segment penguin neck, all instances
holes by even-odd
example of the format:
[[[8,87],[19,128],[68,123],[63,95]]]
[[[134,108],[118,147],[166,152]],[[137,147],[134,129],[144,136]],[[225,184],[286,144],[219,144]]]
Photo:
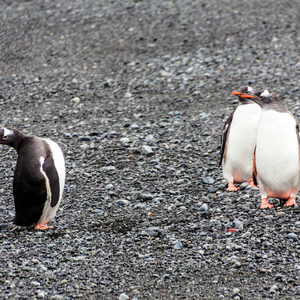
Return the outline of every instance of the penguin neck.
[[[277,102],[265,103],[267,104],[262,104],[261,107],[263,110],[273,110],[279,112],[286,112],[288,111],[284,104],[280,101],[275,101]]]
[[[239,105],[251,104],[255,103],[253,101],[247,98],[245,98],[239,97]]]
[[[12,147],[18,152],[19,152],[19,150],[24,142],[24,140],[25,140],[27,136],[19,131],[18,130],[14,130],[14,139],[12,143],[9,145]]]

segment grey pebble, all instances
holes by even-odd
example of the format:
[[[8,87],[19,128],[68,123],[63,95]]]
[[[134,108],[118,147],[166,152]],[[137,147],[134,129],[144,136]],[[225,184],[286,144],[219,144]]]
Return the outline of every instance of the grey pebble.
[[[152,155],[154,153],[151,147],[147,145],[142,145],[141,148],[141,153],[144,155]]]
[[[52,295],[50,298],[50,300],[60,300],[64,298],[62,295]]]
[[[148,201],[153,199],[153,195],[152,194],[144,193],[140,193],[138,194],[137,195],[137,199],[144,201]]]
[[[123,144],[128,144],[130,141],[130,139],[126,137],[124,137],[120,139],[120,142]]]
[[[202,183],[207,184],[213,184],[215,181],[215,179],[211,177],[206,177],[201,179]]]
[[[273,285],[272,285],[269,291],[269,293],[275,294],[276,293],[277,293],[278,288],[276,284],[275,284]]]
[[[110,138],[114,138],[119,137],[119,134],[115,131],[111,131],[106,135]]]
[[[129,298],[129,296],[125,293],[121,293],[119,296],[119,300],[128,300]]]
[[[201,211],[207,211],[208,209],[209,208],[207,203],[203,203],[199,209]]]
[[[37,295],[38,300],[39,299],[41,299],[45,298],[45,292],[41,291],[39,291]]]
[[[243,228],[243,222],[239,221],[241,220],[235,219],[234,219],[232,223],[232,226],[233,228],[242,230]]]
[[[80,136],[80,138],[79,136],[77,140],[80,141],[91,141],[92,139],[90,137],[86,136]]]
[[[120,199],[116,201],[116,204],[119,206],[125,206],[129,205],[130,202],[128,200],[124,199]]]
[[[247,188],[248,186],[248,182],[244,182],[242,183],[241,183],[239,187],[240,187],[240,190],[243,190]]]
[[[232,296],[236,296],[240,291],[240,289],[238,288],[234,288],[232,291]]]
[[[147,142],[149,142],[153,140],[154,138],[155,137],[151,134],[150,134],[146,136],[144,140]]]
[[[289,233],[285,236],[289,239],[296,239],[299,237],[294,233]]]
[[[102,167],[101,170],[103,171],[107,171],[111,172],[116,171],[116,167],[114,166],[104,166],[106,167]]]
[[[183,248],[183,244],[179,241],[175,242],[175,243],[173,247],[175,250],[178,250]]]

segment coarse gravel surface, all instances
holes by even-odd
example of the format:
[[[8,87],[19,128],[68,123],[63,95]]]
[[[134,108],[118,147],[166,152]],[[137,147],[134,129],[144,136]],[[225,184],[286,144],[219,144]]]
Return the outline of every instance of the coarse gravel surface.
[[[278,200],[274,199],[275,209],[259,210],[260,198],[258,189],[248,189],[244,184],[239,192],[226,192],[226,184],[219,167],[220,133],[224,122],[238,101],[229,93],[246,83],[257,89],[269,88],[276,92],[295,116],[300,115],[299,88],[300,64],[300,1],[177,0],[71,1],[47,0],[23,1],[3,0],[0,6],[0,92],[1,126],[17,127],[21,131],[57,141],[65,153],[67,176],[64,198],[51,229],[46,231],[22,230],[0,232],[0,299],[131,299],[300,299],[300,227],[299,208],[282,208]],[[16,152],[2,145],[0,167],[1,223],[10,222],[14,216],[12,183]]]

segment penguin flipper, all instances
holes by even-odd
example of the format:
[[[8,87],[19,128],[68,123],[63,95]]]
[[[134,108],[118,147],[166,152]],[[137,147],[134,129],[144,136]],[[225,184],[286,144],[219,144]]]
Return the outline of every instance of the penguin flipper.
[[[54,162],[53,158],[51,156],[47,156],[45,159],[43,166],[43,169],[47,176],[49,181],[51,193],[51,204],[50,202],[51,207],[53,207],[58,203],[59,199],[59,190],[60,192],[59,178]]]
[[[294,118],[296,122],[296,133],[298,138],[298,142],[299,156],[299,164],[300,162],[300,127],[298,122],[295,117]]]
[[[252,176],[254,185],[256,186],[258,185],[257,178],[256,160],[256,148],[255,146],[253,158],[253,163]]]
[[[219,163],[219,167],[221,166],[223,158],[225,158],[226,154],[227,144],[227,140],[230,129],[230,126],[232,122],[233,116],[235,109],[228,118],[227,121],[226,121],[222,131],[221,142],[221,155]]]

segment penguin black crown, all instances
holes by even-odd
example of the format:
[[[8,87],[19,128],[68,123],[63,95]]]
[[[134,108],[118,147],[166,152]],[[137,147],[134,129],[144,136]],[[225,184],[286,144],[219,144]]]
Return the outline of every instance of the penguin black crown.
[[[0,128],[0,144],[6,144],[16,149],[18,156],[16,167],[14,173],[13,190],[15,209],[16,214],[13,223],[18,226],[34,227],[36,229],[46,229],[51,227],[46,224],[54,218],[61,201],[65,180],[65,163],[63,154],[59,146],[51,140],[23,134],[19,130],[11,128]]]

